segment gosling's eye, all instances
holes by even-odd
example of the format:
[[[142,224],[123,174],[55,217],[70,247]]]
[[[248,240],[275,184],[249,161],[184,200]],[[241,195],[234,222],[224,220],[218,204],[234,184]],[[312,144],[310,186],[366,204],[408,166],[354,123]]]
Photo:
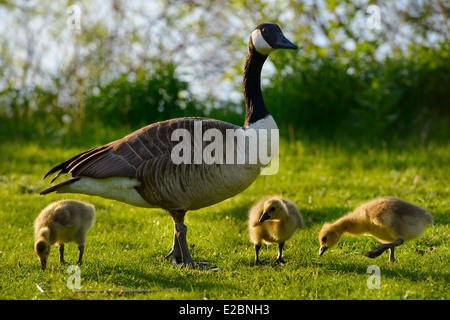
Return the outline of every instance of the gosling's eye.
[[[276,208],[272,207],[268,210],[272,212],[276,210],[274,209]]]
[[[322,236],[322,242],[326,242],[327,238],[325,235],[323,238]]]
[[[262,30],[263,33],[268,33],[269,31],[267,27],[264,27]]]

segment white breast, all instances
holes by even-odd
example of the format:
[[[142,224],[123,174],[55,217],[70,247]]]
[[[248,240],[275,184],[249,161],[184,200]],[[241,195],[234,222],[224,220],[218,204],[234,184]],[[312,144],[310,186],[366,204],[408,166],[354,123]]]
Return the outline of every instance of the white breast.
[[[267,166],[273,159],[278,160],[279,138],[279,131],[276,122],[270,114],[268,116],[256,122],[249,125],[248,130],[253,130],[257,132],[257,137],[258,153],[259,163]]]

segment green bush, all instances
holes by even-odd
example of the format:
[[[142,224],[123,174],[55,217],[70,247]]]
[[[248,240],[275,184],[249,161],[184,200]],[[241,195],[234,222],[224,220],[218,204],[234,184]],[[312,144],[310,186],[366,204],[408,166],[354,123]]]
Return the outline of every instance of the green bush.
[[[203,103],[193,98],[189,90],[188,83],[179,80],[175,74],[175,65],[169,64],[155,63],[152,70],[139,69],[138,71],[128,74],[121,74],[102,88],[91,88],[85,98],[85,106],[88,117],[103,119],[105,125],[112,126],[127,125],[135,127],[146,125],[155,122],[178,117],[191,116],[201,116],[205,112]]]
[[[84,87],[77,105],[59,105],[58,94],[49,90],[45,91],[38,87],[21,89],[9,88],[0,93],[0,101],[3,106],[9,106],[0,109],[0,134],[5,140],[33,140],[48,144],[84,145],[98,143],[105,143],[148,124],[177,117],[192,116],[204,116],[206,112],[206,107],[205,103],[194,98],[189,89],[188,83],[180,80],[175,74],[175,65],[154,61],[151,70],[140,69],[135,72],[120,75],[103,86],[93,86],[94,80]]]
[[[278,72],[270,86],[264,90],[266,102],[280,125],[293,127],[299,133],[329,138],[338,136],[353,137],[362,137],[366,139],[381,138],[396,136],[425,138],[430,134],[436,134],[440,130],[448,134],[447,128],[450,117],[450,62],[449,49],[450,43],[445,43],[438,50],[423,47],[412,49],[410,57],[388,57],[382,62],[374,60],[360,59],[356,53],[340,57],[332,56],[319,57],[314,60],[301,56],[294,62],[287,62],[294,56],[276,56],[274,61],[281,71],[284,64],[290,63],[293,71],[288,73]]]
[[[432,137],[448,138],[448,121],[450,117],[450,74],[449,43],[438,49],[432,49],[423,47],[410,49],[410,57],[388,57],[382,62],[371,60],[357,52],[340,55],[319,55],[313,58],[307,58],[301,55],[296,59],[294,53],[276,54],[271,58],[278,70],[268,87],[263,89],[266,104],[282,130],[280,135],[326,139],[364,139],[372,142],[397,138],[413,138],[424,142]],[[0,133],[4,139],[42,140],[46,143],[84,144],[88,141],[98,143],[107,142],[148,124],[168,119],[189,116],[206,116],[237,124],[243,124],[243,102],[237,106],[210,98],[201,101],[193,96],[187,83],[178,78],[175,65],[155,61],[151,66],[131,73],[124,73],[101,86],[92,81],[83,88],[78,107],[60,106],[58,93],[38,87],[21,89],[9,88],[0,93],[0,102],[5,107],[0,110]]]

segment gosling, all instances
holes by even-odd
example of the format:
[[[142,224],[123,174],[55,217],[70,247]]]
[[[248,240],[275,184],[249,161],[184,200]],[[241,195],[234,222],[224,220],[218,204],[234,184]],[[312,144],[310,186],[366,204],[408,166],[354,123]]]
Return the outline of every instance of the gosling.
[[[255,259],[254,266],[262,265],[259,259],[259,251],[263,242],[267,244],[279,243],[279,253],[274,263],[286,264],[282,257],[282,252],[285,242],[291,238],[301,228],[303,228],[303,220],[301,215],[294,203],[290,201],[277,196],[263,198],[250,209],[249,214],[248,226],[250,235],[250,240],[254,243],[255,253]]]
[[[431,214],[424,209],[401,199],[393,197],[382,197],[370,201],[358,207],[353,211],[342,217],[333,223],[325,223],[322,228],[319,234],[319,240],[320,246],[319,255],[321,255],[329,248],[337,244],[344,232],[354,235],[365,233],[370,234],[383,243],[364,255],[370,258],[374,258],[380,256],[385,250],[390,250],[389,262],[395,262],[394,248],[402,244],[407,241],[420,237],[427,226],[433,223],[433,218]]]
[[[93,205],[79,201],[73,200],[63,200],[52,203],[44,208],[36,219],[34,224],[35,234],[35,251],[40,261],[42,269],[45,270],[51,247],[54,243],[59,245],[60,259],[61,264],[65,264],[64,257],[64,243],[69,242],[75,242],[78,246],[79,256],[77,264],[81,265],[84,251],[85,239],[86,233],[92,226],[95,220],[95,209]]]

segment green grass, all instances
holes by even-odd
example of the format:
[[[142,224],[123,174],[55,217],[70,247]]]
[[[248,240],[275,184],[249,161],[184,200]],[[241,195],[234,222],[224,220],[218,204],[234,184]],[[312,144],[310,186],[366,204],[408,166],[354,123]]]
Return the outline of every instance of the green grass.
[[[409,143],[378,146],[303,142],[291,143],[283,140],[280,155],[280,170],[275,176],[260,176],[255,183],[242,193],[217,205],[188,213],[185,221],[188,228],[188,241],[193,258],[207,260],[222,268],[221,272],[207,272],[175,267],[163,256],[170,251],[173,237],[173,224],[167,213],[158,209],[144,209],[101,198],[78,195],[56,195],[38,196],[37,192],[47,187],[50,181],[42,181],[43,175],[54,165],[85,149],[72,149],[60,147],[40,147],[34,143],[0,144],[0,299],[449,299],[449,214],[450,145],[434,144],[417,148]],[[387,263],[387,253],[373,260],[361,255],[378,244],[372,237],[344,236],[339,245],[319,257],[317,235],[323,223],[337,218],[368,199],[386,195],[393,195],[415,203],[429,210],[435,216],[435,224],[427,229],[422,238],[402,245],[396,252],[397,263]],[[81,266],[81,290],[157,289],[180,288],[176,290],[121,294],[96,293],[82,294],[68,289],[66,282],[72,274],[66,273],[68,265],[61,267],[56,246],[52,251],[46,272],[41,270],[33,248],[33,221],[43,207],[51,202],[65,198],[73,198],[93,203],[97,210],[97,221],[88,234],[83,266]],[[277,253],[277,246],[263,246],[259,255],[265,265],[257,268],[253,267],[254,252],[247,233],[247,211],[259,198],[273,194],[282,195],[296,202],[306,222],[305,228],[286,244],[284,257],[288,264],[284,266],[271,264]],[[381,289],[368,289],[367,282],[370,276],[366,269],[371,265],[379,266],[381,273]],[[75,244],[67,244],[66,249],[66,260],[73,265],[78,258]],[[53,293],[45,294],[38,291],[36,283]]]

